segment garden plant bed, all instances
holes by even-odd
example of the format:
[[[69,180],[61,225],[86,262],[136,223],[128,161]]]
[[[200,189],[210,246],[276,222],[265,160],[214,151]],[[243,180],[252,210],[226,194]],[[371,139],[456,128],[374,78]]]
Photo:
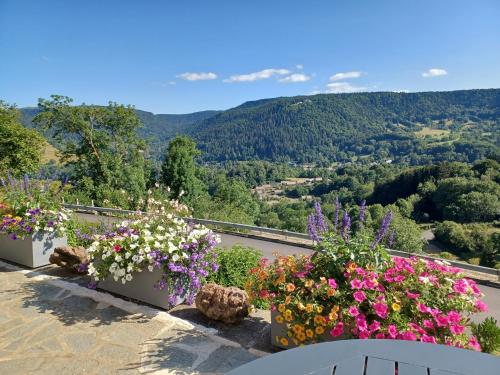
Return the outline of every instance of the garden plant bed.
[[[55,237],[54,234],[44,233],[38,233],[24,239],[19,238],[15,240],[11,239],[8,235],[0,235],[0,258],[15,263],[32,268],[42,267],[49,264],[49,258],[56,246],[57,247],[67,245],[67,237]]]

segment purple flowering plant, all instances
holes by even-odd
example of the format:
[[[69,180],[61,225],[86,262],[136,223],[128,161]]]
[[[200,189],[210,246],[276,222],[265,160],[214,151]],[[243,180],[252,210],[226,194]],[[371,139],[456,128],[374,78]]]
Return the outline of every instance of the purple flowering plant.
[[[361,266],[369,265],[380,266],[390,257],[385,248],[385,244],[394,237],[394,233],[389,229],[392,221],[392,211],[387,212],[382,221],[380,226],[375,235],[373,235],[368,231],[363,230],[364,223],[366,215],[366,204],[364,200],[359,207],[358,230],[354,232],[351,227],[352,220],[347,209],[343,209],[341,203],[336,199],[333,221],[334,225],[330,227],[326,224],[326,220],[323,215],[319,203],[315,203],[315,211],[308,218],[308,232],[312,240],[317,243],[316,248],[318,254],[327,255],[321,259],[328,259],[334,262],[354,262]]]
[[[161,276],[152,287],[164,292],[170,305],[173,306],[183,301],[190,305],[209,274],[217,270],[216,254],[214,248],[221,240],[209,229],[200,225],[195,225],[187,221],[174,216],[171,202],[160,202],[151,198],[149,203],[158,207],[148,213],[142,214],[138,213],[130,218],[119,223],[112,230],[97,236],[88,249],[90,260],[88,267],[88,273],[97,282],[109,277],[124,284],[133,280],[135,272],[152,272],[160,269]]]
[[[65,182],[36,179],[30,179],[27,175],[20,179],[16,179],[9,175],[6,178],[0,177],[0,234],[4,234],[8,235],[13,239],[24,238],[32,235],[36,233],[53,233],[57,236],[61,236],[65,234],[70,217],[70,211],[63,208],[62,203],[62,193],[66,186]]]

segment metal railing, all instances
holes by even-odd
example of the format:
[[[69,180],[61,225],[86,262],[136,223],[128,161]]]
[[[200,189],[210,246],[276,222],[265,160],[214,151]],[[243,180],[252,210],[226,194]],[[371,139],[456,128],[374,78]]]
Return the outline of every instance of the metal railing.
[[[182,218],[198,224],[214,226],[218,228],[222,227],[253,232],[252,235],[257,237],[255,231],[261,234],[265,233],[282,236],[287,240],[290,238],[304,239],[309,240],[309,236],[307,234],[271,228],[213,220],[187,217]],[[64,207],[78,212],[97,213],[104,213],[120,215],[127,215],[141,213],[140,211],[125,210],[121,209],[98,207],[82,205],[65,204]],[[500,270],[492,268],[475,265],[464,262],[449,260],[445,260],[446,262],[455,267],[475,272],[491,275],[496,275],[500,282]],[[388,249],[389,254],[398,257],[407,257],[416,256],[422,259],[443,261],[444,259],[427,255],[410,253],[397,250]],[[302,243],[293,243],[294,246],[308,248],[313,247]],[[268,237],[260,237],[259,239],[265,241],[273,241],[273,239]],[[232,233],[240,233],[235,231]]]

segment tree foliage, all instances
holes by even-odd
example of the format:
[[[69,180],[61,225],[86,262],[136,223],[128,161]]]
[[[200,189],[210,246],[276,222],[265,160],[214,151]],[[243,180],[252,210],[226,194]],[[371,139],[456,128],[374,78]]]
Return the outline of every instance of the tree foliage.
[[[40,166],[43,149],[46,142],[42,135],[34,130],[23,127],[19,121],[20,114],[16,108],[0,100],[0,175],[9,172],[16,176],[23,174],[37,171]]]

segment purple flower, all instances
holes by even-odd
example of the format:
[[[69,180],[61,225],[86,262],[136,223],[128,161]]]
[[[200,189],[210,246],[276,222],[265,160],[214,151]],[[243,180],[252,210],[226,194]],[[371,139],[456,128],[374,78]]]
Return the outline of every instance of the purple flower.
[[[383,217],[381,225],[378,231],[374,240],[370,246],[371,249],[375,248],[382,240],[385,236],[386,235],[392,221],[392,217],[393,217],[392,211],[390,211]]]
[[[314,215],[312,214],[307,216],[307,229],[309,237],[315,242],[317,242],[319,241],[319,237],[317,233],[315,224]]]
[[[360,225],[363,225],[365,221],[366,207],[366,200],[364,200],[361,202],[359,214],[359,219]]]
[[[342,222],[341,235],[345,242],[348,243],[350,238],[350,233],[351,219],[346,209],[344,212],[344,214],[342,220]]]
[[[308,233],[311,239],[316,242],[319,242],[320,238],[320,235],[328,231],[328,225],[325,221],[319,202],[315,202],[314,206],[315,212],[308,216]]]
[[[396,234],[396,230],[393,229],[390,234],[387,241],[387,244],[389,248],[392,248],[394,244]]]

